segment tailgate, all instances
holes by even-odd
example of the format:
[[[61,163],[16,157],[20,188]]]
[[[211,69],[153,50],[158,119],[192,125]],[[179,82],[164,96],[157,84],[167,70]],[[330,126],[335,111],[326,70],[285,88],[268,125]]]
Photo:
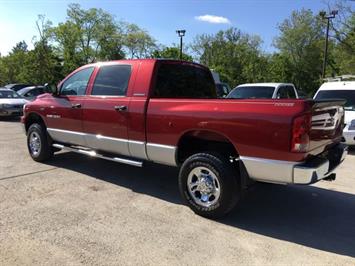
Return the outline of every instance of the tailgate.
[[[337,99],[328,99],[326,100],[317,100],[313,102],[312,109],[312,124],[310,138],[310,149],[311,153],[317,153],[321,152],[326,149],[333,144],[340,142],[342,135],[343,128],[344,124],[344,108],[345,100]]]

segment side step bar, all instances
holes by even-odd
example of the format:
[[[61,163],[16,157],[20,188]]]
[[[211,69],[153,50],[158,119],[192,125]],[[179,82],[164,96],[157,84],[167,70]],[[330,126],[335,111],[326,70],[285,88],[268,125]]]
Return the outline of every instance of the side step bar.
[[[86,150],[74,148],[67,146],[59,144],[53,144],[52,146],[59,149],[74,152],[81,154],[87,155],[93,157],[103,159],[120,163],[122,163],[138,167],[142,167],[143,163],[142,161],[138,161],[127,159],[115,157],[109,157],[99,154],[92,150]]]

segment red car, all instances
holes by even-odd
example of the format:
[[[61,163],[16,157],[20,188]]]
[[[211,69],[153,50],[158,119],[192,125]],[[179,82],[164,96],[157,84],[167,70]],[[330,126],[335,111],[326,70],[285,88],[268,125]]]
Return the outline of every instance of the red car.
[[[322,179],[335,179],[333,171],[343,160],[347,152],[346,147],[340,143],[342,134],[344,114],[343,107],[344,102],[339,100],[326,101],[277,99],[217,99],[215,84],[210,71],[202,65],[181,61],[145,59],[147,60],[126,60],[86,65],[73,72],[60,83],[55,93],[41,95],[33,102],[26,104],[22,118],[27,134],[29,154],[36,161],[43,161],[49,159],[55,151],[62,149],[140,167],[147,161],[180,167],[179,186],[182,197],[195,213],[208,217],[216,217],[226,214],[236,205],[240,198],[242,190],[254,181],[290,184],[310,184]]]

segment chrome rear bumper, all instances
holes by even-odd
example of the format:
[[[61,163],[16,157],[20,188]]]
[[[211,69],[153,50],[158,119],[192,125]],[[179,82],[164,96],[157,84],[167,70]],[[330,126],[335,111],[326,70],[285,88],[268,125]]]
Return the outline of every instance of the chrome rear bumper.
[[[296,162],[277,160],[271,160],[249,157],[240,157],[245,166],[250,178],[258,181],[275,183],[294,184],[309,184],[314,183],[331,175],[342,162],[345,158],[348,152],[347,146],[342,144],[338,144],[325,153],[304,162]]]
[[[345,158],[348,152],[348,147],[342,144],[337,146],[329,151],[329,156],[324,158],[316,158],[312,161],[301,164],[294,167],[294,171],[293,175],[295,184],[309,184],[314,183],[331,175],[342,162]]]

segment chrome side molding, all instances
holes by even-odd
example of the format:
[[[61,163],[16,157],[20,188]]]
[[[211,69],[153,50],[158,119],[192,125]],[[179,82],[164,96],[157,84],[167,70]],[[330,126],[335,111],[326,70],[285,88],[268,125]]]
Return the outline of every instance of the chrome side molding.
[[[47,131],[51,138],[55,141],[67,143],[75,145],[86,146],[85,137],[85,133],[81,132],[71,131],[53,128],[47,128]]]
[[[93,157],[103,159],[120,163],[122,163],[138,167],[142,167],[143,166],[143,162],[141,161],[137,161],[129,159],[122,158],[116,157],[110,157],[106,156],[96,153],[96,151],[92,150],[87,150],[76,148],[54,143],[52,146],[59,149],[74,152],[81,154],[87,155]]]
[[[119,138],[101,135],[102,134],[93,134],[81,132],[60,129],[52,128],[46,128],[51,138],[56,142],[66,143],[70,145],[76,145],[86,147],[93,150],[99,150],[124,156],[133,157],[142,160],[150,160],[159,163],[172,166],[177,166],[176,157],[177,146],[166,145],[141,141],[136,140]],[[79,152],[86,154],[85,151]]]
[[[177,147],[168,145],[157,144],[153,143],[147,143],[146,145],[147,157],[152,161],[163,164],[173,166],[177,166],[176,160],[175,159]]]

